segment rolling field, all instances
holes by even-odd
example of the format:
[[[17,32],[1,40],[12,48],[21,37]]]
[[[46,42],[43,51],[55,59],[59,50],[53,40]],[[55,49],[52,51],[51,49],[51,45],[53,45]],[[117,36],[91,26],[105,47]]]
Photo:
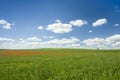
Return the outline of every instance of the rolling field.
[[[0,80],[120,80],[120,50],[94,50],[76,49],[34,49],[32,50],[0,50]]]

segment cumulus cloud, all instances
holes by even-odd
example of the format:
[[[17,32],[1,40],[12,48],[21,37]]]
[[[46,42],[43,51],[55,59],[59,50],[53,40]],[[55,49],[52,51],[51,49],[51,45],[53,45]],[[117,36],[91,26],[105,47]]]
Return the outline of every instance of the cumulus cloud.
[[[82,42],[83,44],[84,42],[86,48],[87,46],[93,48],[98,48],[96,47],[105,49],[108,48],[114,48],[112,49],[116,48],[120,48],[120,34],[118,34],[104,38],[97,38],[87,39]]]
[[[94,46],[98,45],[105,44],[105,42],[104,38],[94,38],[92,39],[88,39],[83,41],[83,43],[84,43],[88,46]]]
[[[58,19],[54,21],[57,23],[61,23],[61,20]]]
[[[86,45],[83,46],[86,48],[95,48],[108,49],[109,47],[107,43],[104,38],[94,38],[90,39],[87,39],[82,42]]]
[[[72,31],[72,25],[70,24],[62,23],[58,21],[57,23],[49,24],[46,29],[47,30],[51,31],[55,33],[62,33],[60,34],[65,33],[70,33],[68,32]]]
[[[115,27],[120,26],[119,24],[114,24]]]
[[[60,34],[64,33],[68,33],[72,31],[73,30],[73,26],[79,26],[80,27],[88,23],[87,22],[86,20],[75,20],[71,21],[68,23],[62,23],[62,21],[58,19],[59,20],[55,20],[55,23],[51,24],[48,25],[46,29],[47,30],[51,31],[55,33],[60,33]]]
[[[5,20],[0,20],[0,25],[2,25],[2,28],[7,29],[11,29],[11,27],[15,25],[14,23],[10,23]]]
[[[67,48],[81,48],[81,45],[79,44],[70,44],[65,46]]]
[[[0,43],[9,42],[14,42],[14,40],[9,38],[0,38]]]
[[[10,48],[10,44],[11,45],[16,41],[14,39],[8,38],[0,38],[0,49],[9,49]]]
[[[26,40],[30,42],[38,42],[42,40],[36,37],[31,37],[26,39]]]
[[[119,48],[120,48],[120,41],[119,42],[115,42],[115,43],[111,45],[116,48],[116,47]]]
[[[120,34],[117,34],[106,38],[106,41],[111,44],[112,43],[120,41]]]
[[[20,44],[33,43],[41,42],[42,40],[40,38],[34,37],[30,37],[26,39],[20,38],[18,42]]]
[[[67,39],[69,38],[58,39],[54,39],[47,42],[49,44],[54,44],[59,45],[57,44],[62,45],[67,44],[71,44],[79,42],[79,39],[74,37],[70,37],[72,38]]]
[[[43,26],[39,26],[38,29],[39,30],[43,30],[44,29]]]
[[[26,41],[22,38],[20,38],[19,41],[20,43],[24,43]]]
[[[116,49],[120,48],[120,34],[117,34],[106,38],[107,43],[112,47],[114,48],[118,48]]]
[[[53,38],[49,40],[49,39],[44,41],[39,38],[35,37],[25,38],[27,39],[20,38],[19,41],[13,40],[15,39],[7,38],[0,38],[0,48],[3,49],[25,49],[40,48],[94,48],[109,49],[120,49],[120,34],[118,34],[104,38],[92,38],[86,39],[81,41],[81,40],[75,37],[65,38],[57,39]]]
[[[80,27],[88,23],[86,20],[72,20],[74,21],[70,21],[69,23],[74,26],[79,26]]]
[[[50,39],[54,38],[54,36],[43,36],[43,38]]]
[[[103,18],[104,19],[98,19],[97,21],[93,22],[92,26],[96,27],[99,26],[100,26],[107,23],[107,19]]]
[[[19,41],[16,41],[12,39],[6,38],[0,38],[0,45],[1,43],[0,48],[3,49],[25,49],[40,48],[57,48],[55,47],[59,48],[63,48],[64,47],[65,49],[66,45],[73,46],[71,47],[77,46],[75,47],[80,46],[78,44],[80,40],[77,38],[73,37],[67,38],[57,39],[53,39],[45,41],[43,41],[39,38],[35,37],[31,37],[29,38],[25,38],[27,39],[20,38]]]

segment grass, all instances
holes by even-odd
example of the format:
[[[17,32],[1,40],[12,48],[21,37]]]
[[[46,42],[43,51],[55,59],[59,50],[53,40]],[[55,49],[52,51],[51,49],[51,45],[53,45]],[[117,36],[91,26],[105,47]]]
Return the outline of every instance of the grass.
[[[28,50],[26,51],[43,52],[47,52],[51,54],[45,54],[27,55],[5,55],[2,53],[6,50],[0,50],[0,80],[120,80],[120,50],[94,50],[76,49],[35,49],[31,50]]]

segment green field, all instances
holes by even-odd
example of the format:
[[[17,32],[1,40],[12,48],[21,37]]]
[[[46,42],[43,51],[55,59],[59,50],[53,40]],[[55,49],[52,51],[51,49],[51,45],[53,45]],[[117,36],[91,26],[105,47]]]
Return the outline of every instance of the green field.
[[[0,50],[0,80],[120,80],[120,50],[95,50],[77,49],[35,49],[33,50],[27,50],[25,51],[36,52],[46,52],[50,54],[48,54],[22,55],[5,55],[4,52],[6,50]]]

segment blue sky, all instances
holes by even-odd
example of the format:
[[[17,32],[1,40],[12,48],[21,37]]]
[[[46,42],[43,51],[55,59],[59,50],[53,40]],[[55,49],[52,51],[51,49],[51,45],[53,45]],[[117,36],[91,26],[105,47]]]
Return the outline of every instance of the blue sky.
[[[66,47],[89,48],[96,48],[96,46],[102,48],[119,48],[120,46],[120,14],[120,0],[68,0],[0,0],[0,45],[1,43],[0,48],[21,48],[21,46],[26,46],[22,48],[31,48],[31,43],[33,46],[32,48],[40,48],[47,47],[43,45],[48,45],[48,47],[63,47],[68,46]],[[61,42],[61,45],[56,43],[57,42]],[[22,44],[27,43],[24,45]]]

